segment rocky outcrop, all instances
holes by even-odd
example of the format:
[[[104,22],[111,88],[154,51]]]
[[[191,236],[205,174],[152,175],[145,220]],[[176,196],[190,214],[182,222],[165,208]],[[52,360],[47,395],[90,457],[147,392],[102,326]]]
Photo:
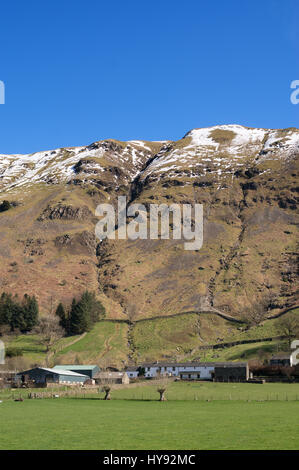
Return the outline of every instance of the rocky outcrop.
[[[67,249],[70,253],[77,254],[88,254],[95,257],[97,244],[94,232],[84,231],[83,232],[74,234],[75,235],[66,234],[56,237],[54,243],[57,248],[62,249]]]
[[[74,207],[70,205],[58,205],[54,207],[49,205],[42,213],[37,220],[39,221],[59,219],[66,220],[86,220],[92,217],[93,215],[87,206],[79,207]]]
[[[25,240],[19,240],[24,246],[24,254],[31,256],[39,256],[43,255],[45,251],[44,248],[45,243],[46,245],[46,240],[42,238],[28,238]]]

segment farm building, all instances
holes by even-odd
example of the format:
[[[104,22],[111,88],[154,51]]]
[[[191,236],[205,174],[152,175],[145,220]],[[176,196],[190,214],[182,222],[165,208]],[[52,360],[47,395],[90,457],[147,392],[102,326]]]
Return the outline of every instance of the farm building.
[[[66,370],[74,372],[81,374],[86,375],[91,379],[93,379],[96,374],[100,371],[99,367],[96,365],[78,365],[74,364],[72,365],[58,365],[54,366],[53,370]]]
[[[129,384],[130,380],[128,374],[125,372],[112,372],[109,371],[105,372],[99,372],[95,375],[94,379],[97,384],[107,383],[122,384]]]
[[[49,368],[36,367],[35,368],[18,373],[15,377],[16,382],[26,383],[31,382],[35,384],[42,385],[46,385],[50,383],[78,385],[82,384],[89,379],[89,376],[85,375],[79,373],[66,370],[57,370]]]
[[[187,362],[185,363],[169,363],[149,363],[143,364],[145,371],[145,377],[151,378],[160,375],[176,376],[180,376],[181,371],[182,372],[195,374],[199,374],[201,379],[212,380],[212,374],[214,371],[214,363]]]
[[[127,367],[126,371],[125,371],[130,379],[132,378],[133,379],[137,378],[139,374],[139,367]]]
[[[218,380],[224,379],[227,374],[228,368],[226,371],[222,370],[231,366],[231,375],[235,380],[244,380],[240,378],[245,377],[244,381],[248,379],[248,368],[247,363],[203,362],[188,362],[184,363],[148,363],[141,365],[145,370],[145,377],[151,378],[156,377],[159,375],[165,375],[178,377],[179,375],[182,379],[195,380],[216,380],[215,375],[216,367],[217,369]]]
[[[233,362],[229,363],[224,363],[220,365],[215,366],[214,375],[214,380],[217,381],[224,382],[243,381],[247,381],[249,378],[249,369],[247,363],[236,363]]]
[[[179,375],[182,380],[199,380],[202,378],[200,372],[196,372],[193,370],[188,370],[187,368],[187,370],[179,372]]]
[[[281,354],[274,355],[270,360],[270,365],[275,366],[287,366],[285,367],[291,366],[293,365],[292,360],[292,356],[290,352],[289,354],[283,353],[279,353]]]

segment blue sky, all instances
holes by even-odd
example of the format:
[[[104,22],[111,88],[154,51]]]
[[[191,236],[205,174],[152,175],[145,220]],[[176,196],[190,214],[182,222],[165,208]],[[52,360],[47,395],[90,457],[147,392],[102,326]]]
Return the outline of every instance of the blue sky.
[[[299,106],[290,103],[290,82],[299,78],[299,2],[295,0],[215,0],[211,2],[199,0],[112,0],[108,1],[90,0],[12,1],[4,0],[1,4],[0,29],[0,78],[6,85],[6,103],[0,106],[0,153],[26,153],[64,146],[84,145],[104,138],[159,140],[181,138],[189,129],[227,123],[235,123],[256,127],[299,127]]]

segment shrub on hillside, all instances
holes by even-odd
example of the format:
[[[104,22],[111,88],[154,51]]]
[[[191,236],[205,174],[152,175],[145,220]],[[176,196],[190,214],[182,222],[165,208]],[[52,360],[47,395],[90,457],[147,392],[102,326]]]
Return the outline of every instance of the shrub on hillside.
[[[11,358],[15,357],[19,357],[23,356],[23,351],[21,349],[14,347],[10,347],[6,349],[5,352],[6,357]]]
[[[0,212],[4,212],[10,209],[11,207],[11,203],[9,201],[5,200],[0,204]]]

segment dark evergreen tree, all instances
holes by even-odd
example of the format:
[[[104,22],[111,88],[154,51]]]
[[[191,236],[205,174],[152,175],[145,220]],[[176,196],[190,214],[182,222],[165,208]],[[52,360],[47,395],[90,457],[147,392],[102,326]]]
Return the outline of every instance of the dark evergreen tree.
[[[10,299],[8,301],[7,306],[10,316],[10,326],[12,331],[19,330],[23,332],[29,331],[26,328],[26,324],[24,310],[19,302],[18,296],[16,295],[12,300],[10,296]]]
[[[32,297],[25,295],[23,300],[24,301],[20,302],[17,296],[12,297],[12,294],[2,293],[0,300],[0,324],[10,326],[11,331],[19,330],[23,332],[31,331],[33,327],[37,324],[38,318],[38,305],[36,300],[34,296]]]
[[[59,318],[60,319],[59,322],[60,326],[67,332],[69,331],[69,320],[66,312],[64,307],[62,303],[59,303],[55,313]]]
[[[0,303],[0,324],[3,325],[9,325],[11,320],[11,305],[9,305],[9,295],[4,292],[1,294]]]
[[[37,324],[38,320],[39,310],[37,301],[34,295],[31,297],[26,294],[25,293],[24,298],[22,305],[23,309],[24,325],[25,329],[21,331],[31,331],[33,327]]]
[[[72,306],[70,311],[69,320],[69,326],[68,328],[69,334],[75,335],[76,334],[81,334],[85,332],[90,330],[95,323],[102,317],[103,318],[105,314],[105,310],[101,302],[97,300],[95,295],[93,292],[85,291],[82,295],[80,300],[77,302],[73,298]]]
[[[81,334],[89,330],[91,326],[90,318],[89,313],[86,307],[86,303],[81,300],[77,302],[73,300],[71,309],[70,314],[70,324],[69,331],[71,335]]]
[[[105,309],[101,302],[97,300],[94,292],[91,292],[87,291],[82,295],[84,296],[85,294],[87,300],[90,312],[91,320],[93,324],[97,322],[100,319],[105,317]]]

